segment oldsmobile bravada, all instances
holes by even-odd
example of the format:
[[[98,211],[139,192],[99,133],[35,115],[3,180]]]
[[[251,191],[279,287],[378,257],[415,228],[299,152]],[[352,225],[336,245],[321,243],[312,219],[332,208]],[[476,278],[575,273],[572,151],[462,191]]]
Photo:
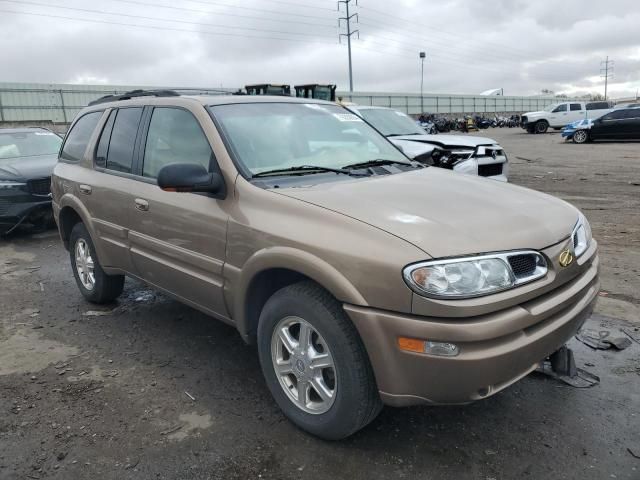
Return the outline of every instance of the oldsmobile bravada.
[[[236,327],[245,341],[256,344],[266,384],[285,415],[302,429],[329,440],[346,437],[373,421],[383,405],[462,404],[489,397],[527,375],[543,359],[559,349],[575,333],[590,314],[598,291],[598,255],[587,220],[576,208],[556,198],[524,188],[414,163],[365,121],[337,104],[309,99],[241,96],[195,97],[148,91],[100,99],[80,112],[68,132],[52,180],[53,209],[79,290],[92,303],[112,302],[122,292],[125,275],[136,278],[182,302]]]

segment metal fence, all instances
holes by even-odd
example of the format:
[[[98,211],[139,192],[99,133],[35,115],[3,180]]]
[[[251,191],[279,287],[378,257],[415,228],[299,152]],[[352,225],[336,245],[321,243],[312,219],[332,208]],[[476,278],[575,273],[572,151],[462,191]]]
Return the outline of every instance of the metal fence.
[[[70,123],[79,110],[91,101],[108,94],[117,94],[136,89],[158,89],[165,88],[183,90],[196,94],[220,95],[234,92],[238,88],[179,88],[171,87],[83,85],[19,83],[0,83],[0,122],[33,122],[44,121],[63,124]],[[565,100],[552,97],[484,96],[437,94],[425,94],[421,100],[420,95],[406,93],[386,93],[382,92],[360,93],[338,92],[337,96],[344,100],[364,105],[374,105],[394,108],[409,114],[417,114],[423,112],[446,114],[481,113],[514,113],[539,110],[553,103]]]

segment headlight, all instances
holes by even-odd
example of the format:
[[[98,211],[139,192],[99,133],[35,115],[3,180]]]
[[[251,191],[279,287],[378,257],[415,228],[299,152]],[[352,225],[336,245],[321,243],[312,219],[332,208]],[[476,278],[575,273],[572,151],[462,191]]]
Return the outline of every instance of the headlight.
[[[576,258],[583,254],[589,246],[592,236],[590,225],[584,215],[580,214],[577,222],[572,233],[572,239],[574,251]]]
[[[439,298],[467,298],[480,296],[498,292],[529,282],[542,277],[547,274],[547,265],[545,259],[539,252],[528,251],[521,251],[498,253],[480,256],[423,262],[405,267],[403,276],[408,286],[420,295]]]
[[[17,189],[24,187],[26,185],[25,183],[6,180],[0,180],[0,190]]]

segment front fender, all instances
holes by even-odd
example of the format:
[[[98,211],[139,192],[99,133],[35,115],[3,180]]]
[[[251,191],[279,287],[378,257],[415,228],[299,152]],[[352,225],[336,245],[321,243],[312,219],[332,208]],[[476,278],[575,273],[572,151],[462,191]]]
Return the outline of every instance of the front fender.
[[[227,264],[225,266],[225,276],[228,281],[225,287],[225,297],[239,331],[245,338],[250,328],[246,312],[247,298],[253,281],[261,273],[271,269],[286,269],[305,276],[313,280],[327,290],[337,299],[342,302],[356,305],[367,306],[367,302],[363,296],[347,278],[338,271],[335,267],[311,253],[292,247],[275,246],[262,249],[254,253],[245,263],[241,269]]]

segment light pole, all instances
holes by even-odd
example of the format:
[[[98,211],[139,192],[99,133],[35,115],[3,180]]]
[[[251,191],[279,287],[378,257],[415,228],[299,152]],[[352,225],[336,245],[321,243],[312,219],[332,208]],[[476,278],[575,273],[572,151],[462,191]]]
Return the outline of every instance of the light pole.
[[[426,56],[426,52],[422,51],[419,53],[419,57],[421,60],[421,82],[420,86],[421,100],[421,110],[420,114],[422,115],[424,113],[423,94],[424,72],[424,63]]]

